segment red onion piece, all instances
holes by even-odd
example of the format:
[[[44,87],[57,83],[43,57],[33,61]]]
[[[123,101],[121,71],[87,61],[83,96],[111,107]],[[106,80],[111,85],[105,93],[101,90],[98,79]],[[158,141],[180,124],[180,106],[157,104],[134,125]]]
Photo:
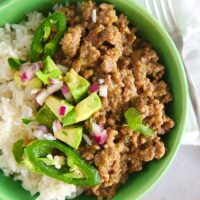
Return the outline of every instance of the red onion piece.
[[[60,105],[59,111],[58,111],[60,116],[64,116],[66,114],[67,110],[67,106],[66,105],[62,105],[61,107]]]
[[[64,95],[65,99],[69,102],[73,102],[73,98],[71,94],[72,93],[68,93]]]
[[[22,73],[21,77],[21,81],[24,82],[29,79],[28,78],[27,72],[23,72],[25,73]]]
[[[38,88],[34,88],[36,89],[32,89],[31,92],[32,95],[36,95],[42,90]]]
[[[102,84],[106,81],[103,79],[99,79],[98,82],[100,84]]]
[[[95,123],[92,123],[92,133],[94,137],[95,141],[101,145],[103,145],[105,142],[107,138],[106,129],[105,131],[104,127],[99,125]]]
[[[93,122],[92,125],[92,131],[93,135],[96,134],[97,134],[103,131],[104,129],[104,127],[97,124]]]
[[[101,145],[105,144],[107,137],[107,135],[106,130],[103,131],[97,134],[94,134],[94,138],[97,143]]]
[[[62,86],[61,90],[65,98],[68,102],[72,102],[73,100],[73,98],[67,85],[63,85],[63,88]]]
[[[43,132],[44,133],[48,133],[48,128],[44,125],[40,125],[35,129],[38,130],[39,130]]]
[[[57,127],[58,129],[62,129],[62,125],[60,121],[58,119],[57,122]]]
[[[37,96],[36,95],[36,100],[39,105],[42,106],[44,103],[47,97],[56,92],[57,91],[58,91],[62,88],[63,84],[63,82],[59,81],[59,82],[53,85],[48,86],[46,89],[41,90]]]
[[[20,72],[20,77],[22,82],[26,83],[32,79],[35,75],[36,72],[40,67],[39,63],[32,63],[32,64],[29,62],[23,64],[21,69]]]
[[[59,80],[53,78],[49,78],[49,82],[52,84],[60,83],[59,82]]]
[[[56,64],[57,68],[58,67],[61,72],[65,73],[70,70],[69,69],[69,68],[65,66],[60,64]]]
[[[60,121],[59,120],[55,120],[53,123],[53,127],[52,128],[54,133],[61,129],[62,129],[62,125]]]
[[[101,85],[99,91],[99,96],[103,97],[107,97],[107,86],[105,85]]]
[[[64,86],[61,88],[61,90],[63,94],[64,95],[68,93],[69,93],[69,89],[66,85],[62,85]]]
[[[88,90],[89,90],[90,93],[97,92],[99,90],[99,86],[98,83],[94,83],[94,84],[90,86]]]
[[[96,23],[97,19],[97,16],[96,9],[93,9],[92,12],[92,22],[95,23]]]

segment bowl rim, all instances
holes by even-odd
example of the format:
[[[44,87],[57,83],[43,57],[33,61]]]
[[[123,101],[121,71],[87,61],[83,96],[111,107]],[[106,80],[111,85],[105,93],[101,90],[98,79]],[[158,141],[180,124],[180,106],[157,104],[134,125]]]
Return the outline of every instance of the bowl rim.
[[[140,15],[143,19],[155,26],[155,27],[161,36],[165,39],[165,43],[166,43],[173,53],[172,55],[174,60],[176,61],[176,65],[180,67],[177,68],[179,74],[182,78],[180,88],[182,88],[183,94],[182,104],[186,107],[185,108],[182,112],[182,115],[179,122],[180,125],[178,130],[176,130],[177,134],[176,141],[174,141],[170,154],[165,161],[165,165],[161,165],[163,166],[159,168],[159,175],[153,176],[149,182],[148,184],[145,184],[145,188],[143,193],[137,196],[139,200],[141,198],[150,191],[160,180],[165,174],[171,165],[175,158],[179,149],[180,149],[181,141],[182,136],[183,136],[186,125],[186,121],[188,114],[189,97],[188,86],[185,72],[182,60],[174,42],[166,30],[154,16],[153,16],[143,7],[135,0],[127,0],[122,2],[125,4]],[[118,2],[122,0],[105,0],[108,2],[116,1]],[[134,8],[132,7],[136,7],[136,9]]]
[[[181,139],[182,135],[184,134],[184,130],[186,125],[185,123],[187,118],[188,112],[188,102],[189,98],[188,89],[185,72],[181,58],[178,52],[174,43],[171,38],[167,32],[153,16],[151,15],[134,0],[102,0],[102,2],[107,2],[113,4],[115,4],[112,2],[121,2],[127,6],[131,7],[131,9],[136,10],[142,18],[143,18],[149,23],[153,24],[159,33],[164,38],[166,43],[173,53],[173,58],[176,62],[179,67],[177,68],[178,72],[182,78],[181,86],[180,86],[183,90],[183,98],[182,104],[187,108],[182,111],[182,116],[180,117],[179,124],[180,124],[179,129],[175,132],[177,132],[177,136],[170,153],[171,155],[165,160],[165,164],[160,167],[159,170],[159,175],[153,176],[149,182],[149,183],[145,185],[145,188],[143,193],[139,195],[138,194],[138,199],[142,197],[152,189],[152,187],[156,185],[166,172],[174,160],[177,153],[180,147]],[[0,10],[2,6],[8,6],[9,3],[12,3],[13,0],[3,0],[0,4]],[[135,7],[134,9],[132,8]]]

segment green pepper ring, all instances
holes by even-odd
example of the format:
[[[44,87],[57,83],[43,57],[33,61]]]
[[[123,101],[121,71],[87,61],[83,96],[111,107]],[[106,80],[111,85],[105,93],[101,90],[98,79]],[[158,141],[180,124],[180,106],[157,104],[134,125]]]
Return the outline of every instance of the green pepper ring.
[[[65,15],[63,13],[59,12],[56,12],[51,15],[43,20],[38,27],[35,32],[31,47],[30,54],[31,63],[45,58],[48,55],[52,57],[55,53],[57,49],[59,42],[63,35],[66,29],[67,23],[67,19]],[[51,29],[54,26],[56,26],[57,31],[53,39],[50,41],[46,43],[45,43],[50,35]]]
[[[79,156],[79,154],[69,147],[57,141],[43,140],[37,140],[39,141],[35,141],[29,145],[25,148],[25,154],[29,162],[31,162],[35,172],[42,173],[46,175],[62,181],[66,183],[82,186],[92,186],[100,184],[100,178],[98,172],[94,167],[90,165],[84,160]],[[84,175],[84,178],[77,179],[72,176],[72,173],[64,173],[60,170],[56,169],[55,167],[46,165],[43,161],[40,160],[41,157],[46,157],[53,149],[57,149],[64,153],[79,169]]]

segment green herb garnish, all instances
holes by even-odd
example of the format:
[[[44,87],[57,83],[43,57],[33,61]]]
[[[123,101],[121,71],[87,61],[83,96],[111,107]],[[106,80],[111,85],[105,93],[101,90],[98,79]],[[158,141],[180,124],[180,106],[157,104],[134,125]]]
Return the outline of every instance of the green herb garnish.
[[[8,63],[10,67],[12,70],[17,70],[18,72],[21,68],[22,64],[26,62],[26,61],[21,60],[17,58],[8,58]]]
[[[34,121],[34,119],[24,118],[21,119],[23,123],[27,125]]]
[[[151,136],[153,134],[153,130],[147,125],[143,124],[141,115],[137,109],[133,107],[129,108],[124,114],[124,115],[129,127],[134,131],[138,131],[138,132],[143,134],[147,136]]]
[[[22,140],[18,140],[18,141],[14,143],[12,152],[13,152],[14,157],[17,163],[20,163],[23,159],[24,150],[23,147],[23,140],[21,139]]]

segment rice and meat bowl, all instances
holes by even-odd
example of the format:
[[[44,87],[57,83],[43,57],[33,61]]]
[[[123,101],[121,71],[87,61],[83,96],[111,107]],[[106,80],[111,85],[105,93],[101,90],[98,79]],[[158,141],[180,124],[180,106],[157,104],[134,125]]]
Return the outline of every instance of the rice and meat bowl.
[[[33,12],[28,15],[28,20],[17,25],[7,25],[0,29],[0,61],[1,65],[0,84],[0,114],[1,118],[0,125],[0,167],[6,176],[13,175],[15,180],[21,180],[24,188],[33,194],[40,193],[37,199],[59,199],[72,198],[84,192],[89,195],[95,195],[99,199],[111,198],[115,194],[118,187],[126,182],[129,174],[142,170],[144,164],[154,159],[161,159],[164,155],[166,150],[162,138],[174,125],[173,121],[165,112],[165,105],[173,100],[166,83],[162,78],[164,74],[164,67],[159,63],[157,54],[148,43],[136,36],[137,30],[129,24],[128,19],[122,14],[117,15],[113,5],[107,4],[98,4],[88,1],[80,5],[60,6],[56,8],[56,12],[44,19],[41,13]]]

